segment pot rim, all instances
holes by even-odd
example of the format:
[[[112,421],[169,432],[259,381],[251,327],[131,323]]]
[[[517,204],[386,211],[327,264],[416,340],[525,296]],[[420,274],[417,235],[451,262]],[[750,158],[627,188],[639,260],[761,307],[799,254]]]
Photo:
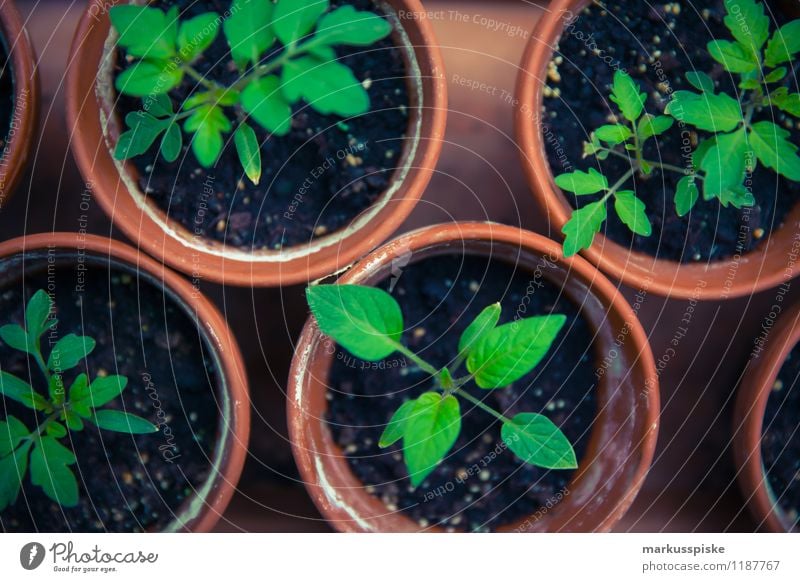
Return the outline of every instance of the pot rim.
[[[0,209],[13,192],[23,175],[29,160],[34,139],[38,128],[40,87],[35,53],[28,33],[24,26],[19,12],[12,0],[4,0],[0,8],[0,26],[11,64],[13,79],[13,89],[12,118],[19,114],[19,126],[17,136],[6,144],[5,154],[0,161],[0,174],[5,175],[5,184],[0,184]],[[20,110],[19,103],[26,103]]]
[[[377,4],[393,8],[395,37],[402,36],[404,41],[399,43],[410,61],[409,79],[419,90],[419,102],[408,122],[416,134],[413,147],[407,144],[403,154],[404,166],[396,170],[393,179],[401,181],[389,186],[379,199],[343,229],[315,241],[283,250],[249,254],[233,247],[226,253],[224,244],[203,237],[200,245],[190,242],[170,219],[151,203],[141,205],[129,186],[127,173],[121,173],[113,158],[101,125],[106,123],[96,88],[104,46],[110,30],[108,14],[91,4],[81,17],[73,39],[66,83],[67,118],[72,131],[71,147],[82,174],[92,184],[101,207],[123,233],[156,258],[193,277],[240,286],[279,286],[306,282],[338,272],[380,244],[400,226],[419,201],[432,175],[443,144],[447,109],[447,88],[442,57],[429,18],[401,19],[396,15],[400,9],[424,14],[420,0],[372,0]],[[112,176],[102,176],[104,170]]]
[[[650,387],[641,423],[644,429],[635,433],[633,449],[639,452],[639,461],[624,495],[620,495],[594,531],[608,531],[625,513],[638,493],[649,470],[654,455],[659,423],[660,399],[655,361],[645,332],[628,303],[613,285],[589,263],[581,257],[564,258],[559,244],[538,234],[512,227],[489,222],[462,222],[425,227],[408,233],[385,244],[356,264],[338,280],[337,284],[360,283],[399,254],[423,250],[453,242],[480,241],[518,247],[538,255],[555,257],[569,272],[569,278],[576,277],[590,286],[592,293],[604,304],[606,312],[616,312],[630,324],[630,335],[624,350],[637,353],[636,365],[641,371],[644,383]],[[290,371],[287,394],[287,412],[292,450],[302,480],[319,511],[339,531],[369,531],[374,529],[357,512],[330,483],[329,474],[348,474],[357,482],[336,443],[326,442],[326,450],[318,454],[320,441],[331,441],[329,433],[318,438],[309,427],[310,407],[306,393],[317,388],[308,386],[308,373],[316,342],[322,335],[314,319],[310,315],[298,340]],[[383,515],[380,519],[391,519],[399,531],[416,531],[419,527],[407,517],[396,513],[389,516]],[[359,482],[359,487],[347,488],[346,493],[356,498],[372,497],[361,490],[364,485]],[[322,455],[332,467],[332,471],[323,471]],[[582,462],[573,479],[581,478],[585,467]],[[515,523],[500,530],[512,529]]]
[[[771,532],[780,533],[790,531],[791,525],[783,518],[780,508],[775,501],[764,469],[761,443],[766,408],[775,383],[785,360],[800,341],[800,302],[793,305],[781,318],[769,335],[766,344],[756,358],[750,360],[736,396],[733,423],[733,449],[737,470],[737,480],[751,513],[761,526]]]
[[[218,433],[226,436],[215,438],[215,460],[212,464],[212,472],[202,488],[207,490],[204,499],[195,494],[189,498],[175,511],[175,515],[188,514],[186,521],[179,522],[174,518],[163,531],[209,532],[222,516],[236,489],[245,461],[250,430],[250,399],[244,362],[232,332],[216,307],[181,276],[138,250],[119,241],[99,236],[67,232],[53,232],[23,236],[0,243],[0,260],[34,251],[58,249],[92,253],[99,257],[117,260],[135,270],[144,272],[174,294],[195,322],[210,348],[214,350],[222,384],[219,388],[227,394],[230,418],[219,417]]]
[[[591,247],[580,251],[582,255],[610,276],[635,289],[646,289],[661,296],[683,299],[722,300],[751,295],[777,286],[789,278],[797,277],[790,256],[795,250],[791,226],[800,223],[800,203],[785,218],[783,225],[773,230],[768,238],[752,251],[738,258],[732,257],[718,261],[685,264],[663,259],[625,247],[606,237],[602,232],[597,234]],[[538,112],[542,111],[544,81],[547,67],[563,30],[566,16],[584,8],[591,0],[553,0],[536,25],[526,47],[520,66],[516,87],[515,127],[523,168],[530,188],[558,236],[562,238],[561,229],[571,216],[572,207],[556,183],[545,152]],[[784,253],[790,261],[780,262]]]

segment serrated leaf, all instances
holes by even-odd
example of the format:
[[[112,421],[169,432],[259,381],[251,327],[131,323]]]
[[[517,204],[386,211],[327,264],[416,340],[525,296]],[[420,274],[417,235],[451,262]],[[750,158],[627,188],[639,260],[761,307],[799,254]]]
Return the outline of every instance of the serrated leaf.
[[[191,62],[211,45],[217,36],[222,19],[216,12],[204,13],[181,22],[177,38],[177,43],[179,55],[184,61]]]
[[[93,338],[86,336],[80,336],[73,334],[68,334],[56,342],[51,351],[47,363],[47,368],[52,371],[58,373],[73,368],[82,360],[94,350],[96,343]]]
[[[314,285],[306,288],[306,296],[311,310],[316,319],[321,331],[332,338],[355,356],[368,361],[378,361],[396,352],[403,330],[403,318],[400,307],[392,296],[380,289],[353,285]]]
[[[257,123],[272,133],[279,136],[285,135],[291,130],[292,116],[292,110],[280,88],[280,81],[276,76],[270,75],[257,80],[249,84],[241,93],[241,105]]]
[[[458,347],[459,355],[467,354],[483,337],[496,327],[501,315],[501,308],[500,303],[495,303],[483,309],[479,315],[469,324],[462,334],[460,338]]]
[[[645,141],[650,138],[662,134],[671,128],[673,124],[673,118],[666,116],[653,116],[649,114],[645,114],[642,118],[638,126],[638,133],[641,141]]]
[[[566,317],[560,314],[525,318],[494,328],[480,338],[470,351],[467,360],[467,369],[472,374],[477,385],[483,389],[499,388],[509,385],[527,374],[544,358],[566,321]]]
[[[117,43],[126,49],[129,54],[136,57],[155,59],[168,59],[174,55],[176,39],[175,28],[175,16],[169,16],[161,10],[150,7],[129,4],[113,7],[108,11],[112,24],[119,34]]]
[[[47,426],[46,433],[49,436],[51,436],[57,439],[66,437],[68,433],[65,426],[55,421],[51,421]]]
[[[332,114],[348,117],[366,113],[370,108],[370,100],[367,92],[355,76],[350,68],[336,61],[322,61],[309,57],[303,57],[291,61],[283,67],[281,83],[284,95],[289,102],[293,102],[300,98],[305,99],[313,109],[324,115]]]
[[[733,133],[717,135],[714,145],[709,150],[701,163],[701,169],[705,171],[704,190],[704,199],[709,200],[716,197],[721,199],[722,193],[742,184],[747,170],[747,138],[744,128]]]
[[[257,137],[253,129],[243,121],[238,127],[234,134],[234,140],[238,156],[245,173],[253,184],[258,184],[261,176],[261,152]]]
[[[713,93],[715,89],[715,85],[714,82],[709,75],[703,72],[691,71],[686,74],[687,81],[695,88],[703,92]]]
[[[729,72],[741,74],[748,73],[758,70],[760,65],[756,56],[750,48],[739,43],[722,40],[716,40],[708,43],[707,48],[709,54]]]
[[[158,137],[170,125],[170,120],[158,119],[147,113],[141,111],[129,113],[124,120],[130,129],[121,135],[118,139],[114,154],[117,160],[128,159],[147,152]]]
[[[781,67],[770,72],[765,78],[765,83],[775,83],[780,81],[784,79],[787,75],[788,71],[786,67]]]
[[[633,136],[633,134],[629,128],[620,124],[615,124],[613,125],[607,125],[599,127],[595,132],[596,136],[601,140],[611,145],[616,145],[624,142]]]
[[[574,469],[578,467],[575,451],[564,433],[551,421],[543,415],[534,413],[521,413],[514,416],[510,422],[503,423],[501,430],[501,436],[510,449],[522,460],[527,463],[548,469]]]
[[[556,185],[563,190],[579,195],[586,195],[593,194],[607,190],[609,186],[607,178],[602,174],[593,168],[589,168],[588,173],[578,170],[574,172],[560,175],[555,178]]]
[[[615,73],[610,99],[616,103],[625,118],[634,123],[641,115],[643,111],[646,99],[646,95],[641,91],[639,86],[628,74],[620,70]]]
[[[789,93],[788,87],[779,87],[769,96],[770,104],[779,108],[779,109],[796,117],[800,117],[800,94],[796,93]]]
[[[200,164],[207,168],[214,165],[222,151],[224,143],[223,134],[231,129],[231,124],[221,108],[212,104],[206,104],[198,107],[184,124],[184,130],[194,134],[191,144],[193,153]]]
[[[436,467],[451,449],[458,437],[461,426],[460,406],[454,395],[443,397],[437,393],[429,392],[422,395],[415,401],[415,405],[407,417],[403,443],[403,453],[413,488],[419,486]]]
[[[0,511],[15,503],[19,493],[22,481],[28,469],[28,452],[33,444],[29,441],[18,448],[13,454],[0,458]]]
[[[395,411],[383,432],[378,443],[380,448],[385,448],[390,446],[402,439],[405,433],[406,423],[409,416],[416,404],[416,400],[411,399],[405,402]]]
[[[699,197],[699,190],[696,184],[696,177],[693,175],[686,175],[678,183],[674,200],[677,215],[682,217],[689,213],[696,203]]]
[[[763,4],[756,0],[725,0],[725,5],[727,9],[727,14],[724,19],[724,23],[738,42],[747,47],[755,54],[759,54],[769,36],[770,21],[765,12]]]
[[[285,45],[293,45],[311,32],[319,19],[329,8],[329,0],[280,0],[275,7],[273,18],[273,28],[279,40]]]
[[[13,416],[9,415],[5,421],[0,421],[0,457],[4,457],[8,455],[19,446],[19,445],[30,433],[26,426],[20,420]]]
[[[240,69],[246,68],[249,63],[258,63],[261,57],[275,42],[275,34],[271,27],[271,23],[274,11],[274,4],[268,1],[234,0],[231,6],[231,16],[224,21],[223,28],[233,59]]]
[[[96,408],[100,407],[110,402],[115,399],[123,392],[127,385],[128,381],[127,377],[119,375],[109,375],[97,378],[89,384],[85,389],[79,385],[70,390],[70,399],[83,402],[87,405]]]
[[[89,419],[100,429],[129,434],[148,434],[158,432],[158,428],[147,420],[138,416],[117,410],[104,409],[102,410],[96,410]]]
[[[36,410],[48,410],[50,406],[45,398],[41,395],[28,383],[7,372],[0,370],[0,393],[5,397],[18,402],[29,408]]]
[[[725,93],[719,94],[707,93],[699,94],[688,91],[676,91],[666,109],[666,112],[677,120],[694,126],[699,129],[711,132],[730,132],[743,122],[743,119],[739,102]]]
[[[27,334],[32,341],[40,337],[46,328],[46,324],[52,310],[52,300],[46,291],[42,290],[38,290],[30,299],[26,307],[25,316],[25,325]]]
[[[183,70],[170,61],[138,61],[124,71],[116,77],[115,85],[118,91],[124,94],[136,97],[144,97],[149,95],[166,93],[179,85],[183,77]]]
[[[768,121],[762,121],[753,124],[749,139],[749,143],[758,159],[764,166],[795,182],[800,181],[800,158],[797,154],[797,147],[790,140],[790,132]]]
[[[652,233],[652,226],[646,212],[646,207],[643,201],[636,197],[633,191],[624,190],[615,193],[615,209],[618,216],[627,227],[634,233],[643,236],[650,236]]]
[[[575,255],[582,249],[590,248],[595,235],[600,229],[607,216],[605,201],[599,201],[588,204],[580,209],[574,210],[571,217],[561,230],[566,237],[563,246],[564,256],[569,257]]]
[[[160,146],[160,153],[167,162],[174,162],[179,156],[182,148],[183,140],[182,134],[180,127],[177,123],[171,123],[164,133]]]
[[[368,46],[384,38],[390,34],[392,29],[391,25],[387,20],[372,12],[356,10],[352,5],[344,5],[324,15],[319,21],[314,38],[312,42],[327,45],[337,45]]]
[[[79,501],[77,481],[72,471],[68,466],[76,462],[74,454],[51,436],[42,436],[36,443],[30,455],[31,482],[42,488],[46,495],[63,507],[75,507]]]
[[[764,53],[765,57],[764,61],[766,66],[772,68],[784,63],[789,63],[800,50],[800,20],[795,20],[783,26],[776,31],[770,40]]]

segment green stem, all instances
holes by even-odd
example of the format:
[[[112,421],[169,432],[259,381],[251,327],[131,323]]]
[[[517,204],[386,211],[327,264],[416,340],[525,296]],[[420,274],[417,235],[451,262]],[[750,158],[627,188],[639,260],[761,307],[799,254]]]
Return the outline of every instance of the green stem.
[[[659,169],[679,173],[688,176],[686,168],[660,162],[649,160],[641,160],[645,163]],[[624,154],[618,151],[608,148],[604,148],[601,150],[610,154],[630,162],[631,160],[630,156]],[[634,165],[635,169],[634,173],[641,171],[637,161]],[[695,174],[696,178],[701,180],[705,177]]]
[[[199,83],[205,87],[210,90],[221,90],[225,92],[226,88],[218,83],[215,82],[208,79],[202,75],[190,65],[186,64],[182,64],[182,68],[185,72]]]
[[[474,397],[465,391],[459,388],[455,388],[454,393],[475,405],[504,423],[511,422],[511,420],[482,402],[481,400]]]
[[[395,349],[413,361],[418,367],[432,376],[438,377],[440,371],[421,358],[416,354],[398,342]]]

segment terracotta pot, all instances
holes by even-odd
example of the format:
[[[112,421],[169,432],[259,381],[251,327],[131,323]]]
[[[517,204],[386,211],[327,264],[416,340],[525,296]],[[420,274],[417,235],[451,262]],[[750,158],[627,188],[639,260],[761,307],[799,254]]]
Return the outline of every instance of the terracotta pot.
[[[7,136],[1,136],[8,141],[3,155],[0,159],[0,212],[23,175],[28,163],[33,141],[37,133],[40,101],[38,71],[35,65],[36,57],[28,34],[24,27],[19,13],[11,0],[4,0],[0,6],[0,31],[8,53],[14,87],[12,118],[12,126]]]
[[[762,433],[767,403],[784,361],[800,340],[800,303],[796,303],[781,315],[779,321],[770,332],[763,350],[750,363],[738,389],[733,421],[733,449],[735,461],[738,468],[737,479],[752,514],[761,527],[772,532],[789,532],[793,522],[780,510],[766,478],[762,458]]]
[[[244,363],[235,339],[224,319],[215,306],[182,277],[132,247],[108,238],[74,233],[46,233],[21,237],[0,243],[0,263],[15,260],[19,262],[15,270],[38,259],[46,262],[51,253],[70,252],[97,260],[99,264],[107,265],[112,262],[131,269],[150,283],[164,289],[187,314],[201,323],[203,335],[216,363],[223,387],[218,399],[223,411],[213,459],[215,469],[200,491],[174,510],[174,519],[163,531],[209,532],[217,522],[234,494],[245,460],[250,427],[250,414],[248,386]]]
[[[730,259],[705,263],[684,264],[660,259],[618,244],[599,233],[590,248],[581,252],[585,257],[608,275],[635,289],[643,289],[659,295],[687,299],[717,300],[749,295],[776,286],[784,281],[790,255],[795,254],[795,234],[800,226],[800,204],[786,216],[784,227],[777,229],[755,250],[744,255],[735,263]],[[552,229],[560,238],[562,228],[572,214],[572,208],[562,191],[556,185],[546,154],[538,113],[542,110],[544,81],[547,77],[547,67],[567,21],[589,4],[589,0],[553,0],[532,33],[521,63],[516,92],[515,126],[522,162],[529,184],[541,208],[545,211]]]
[[[582,314],[596,333],[598,362],[614,347],[619,357],[600,379],[598,389],[598,411],[586,455],[568,487],[570,494],[537,520],[533,518],[502,528],[506,530],[537,531],[607,531],[626,511],[636,495],[651,464],[658,429],[659,391],[653,356],[645,334],[630,306],[607,279],[582,258],[563,259],[559,244],[538,235],[507,226],[488,223],[456,223],[417,230],[388,243],[358,263],[337,281],[342,284],[373,284],[391,275],[393,258],[412,252],[412,263],[431,256],[451,253],[485,255],[514,263],[533,271],[548,263],[541,259],[546,256],[552,266],[545,266],[543,275],[582,307]],[[345,455],[334,442],[326,421],[328,375],[333,356],[324,350],[325,340],[312,317],[306,324],[298,342],[290,373],[287,406],[292,449],[303,480],[316,506],[333,527],[341,531],[419,531],[421,526],[401,513],[388,511],[378,498],[369,495],[349,467]],[[627,329],[627,339],[618,347],[613,341]]]
[[[132,164],[116,165],[111,153],[119,131],[119,121],[108,98],[98,90],[98,84],[110,82],[98,73],[104,58],[113,58],[113,47],[106,45],[110,30],[109,14],[97,4],[90,4],[80,22],[73,40],[67,80],[67,115],[73,133],[71,146],[83,176],[91,182],[98,201],[120,230],[149,253],[170,265],[195,277],[236,285],[275,286],[306,282],[338,271],[373,249],[391,235],[407,217],[422,195],[438,159],[444,134],[447,103],[443,64],[430,22],[427,18],[395,18],[394,39],[405,49],[413,104],[409,127],[418,137],[407,147],[393,186],[383,197],[343,230],[311,243],[280,251],[245,252],[208,239],[200,242],[184,227],[168,219],[164,212],[145,198],[131,180]],[[425,13],[419,0],[386,0],[386,5],[398,12]]]

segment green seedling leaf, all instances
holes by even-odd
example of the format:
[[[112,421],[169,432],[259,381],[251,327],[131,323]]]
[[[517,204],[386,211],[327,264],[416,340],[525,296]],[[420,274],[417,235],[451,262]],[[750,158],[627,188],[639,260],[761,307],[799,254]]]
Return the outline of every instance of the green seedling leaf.
[[[710,55],[718,62],[722,64],[727,71],[740,74],[753,72],[758,70],[760,66],[757,56],[750,48],[739,43],[722,40],[716,40],[709,43],[707,47]]]
[[[509,422],[502,423],[501,436],[510,449],[524,462],[547,469],[574,469],[578,467],[575,451],[569,441],[561,430],[545,416],[534,413],[519,413]]]
[[[247,0],[234,0],[231,6],[231,16],[224,21],[223,28],[234,61],[241,70],[245,69],[249,63],[257,64],[261,57],[275,42],[275,31],[270,27],[275,6],[272,2]]]
[[[699,197],[699,190],[696,184],[696,177],[693,175],[687,175],[681,179],[678,183],[675,196],[675,206],[677,214],[682,217],[689,213],[696,203]]]
[[[779,109],[796,117],[800,118],[800,94],[796,93],[789,93],[788,87],[781,87],[777,89],[769,96],[771,105],[778,107]]]
[[[214,165],[221,154],[224,144],[223,133],[231,130],[231,124],[220,107],[210,104],[206,104],[197,108],[184,124],[184,131],[195,134],[192,140],[192,150],[199,163],[204,167],[208,168]]]
[[[43,290],[38,290],[30,299],[26,307],[25,316],[25,321],[26,331],[29,337],[33,342],[43,334],[48,328],[48,319],[52,310],[53,305],[50,297],[47,292]]]
[[[110,402],[116,398],[123,392],[127,385],[128,381],[127,377],[118,375],[108,375],[110,376],[99,377],[92,381],[90,385],[84,388],[82,382],[79,384],[74,384],[70,391],[70,400],[78,400],[94,408],[100,407]]]
[[[179,157],[183,143],[182,133],[178,124],[173,122],[167,126],[167,129],[164,133],[160,146],[160,151],[163,158],[168,162],[173,162]]]
[[[464,331],[460,338],[458,348],[460,355],[466,354],[487,334],[496,327],[501,315],[501,308],[500,303],[495,303],[485,308],[470,324]]]
[[[30,456],[31,482],[42,488],[46,495],[63,507],[75,507],[79,502],[77,481],[69,465],[74,464],[76,459],[72,451],[62,445],[54,438],[50,436],[42,436],[35,444]]]
[[[646,99],[646,95],[641,91],[637,83],[626,73],[620,70],[615,73],[610,99],[616,103],[625,118],[630,121],[634,122],[639,119],[643,111]]]
[[[66,396],[66,389],[61,374],[55,373],[50,376],[48,389],[50,401],[54,407],[58,407],[64,403]]]
[[[545,316],[525,318],[495,328],[480,338],[470,351],[467,360],[467,369],[474,377],[476,384],[483,389],[499,388],[509,385],[527,374],[544,358],[567,319],[562,315]]]
[[[781,64],[791,62],[796,54],[800,51],[800,20],[795,20],[779,28],[769,41],[764,55],[765,57],[764,62],[767,67],[773,68]]]
[[[741,129],[731,134],[722,134],[717,136],[714,144],[709,150],[701,163],[701,168],[705,171],[706,175],[704,182],[704,199],[709,200],[715,197],[722,199],[723,193],[742,184],[747,170],[747,135],[745,129]]]
[[[672,118],[667,116],[653,116],[649,114],[645,114],[642,118],[638,126],[638,134],[641,141],[645,141],[650,138],[662,134],[671,128],[674,122]]]
[[[26,426],[17,418],[9,415],[5,421],[0,421],[0,458],[11,454],[30,433]]]
[[[753,124],[750,136],[750,145],[758,159],[764,166],[773,170],[777,173],[795,182],[800,181],[800,158],[797,154],[797,147],[790,140],[790,132],[768,121],[762,121]]]
[[[175,27],[177,12],[168,15],[159,9],[129,4],[112,7],[109,12],[110,19],[119,36],[117,41],[118,45],[124,47],[130,56],[153,59],[168,59],[175,55],[176,32]]]
[[[241,122],[234,134],[234,141],[239,159],[246,174],[252,183],[258,185],[261,175],[261,152],[257,138],[254,130],[244,122]]]
[[[48,435],[58,439],[66,437],[68,433],[67,428],[63,425],[55,421],[51,421],[47,426],[46,433]]]
[[[572,216],[562,229],[562,232],[566,237],[563,247],[565,257],[575,256],[581,249],[586,249],[590,247],[596,234],[600,229],[607,216],[605,202],[601,200],[588,204],[582,208],[573,211]]]
[[[82,405],[73,405],[74,410],[65,409],[61,414],[61,418],[66,424],[69,429],[73,431],[81,431],[85,427],[81,416],[87,418],[91,416],[90,410],[86,407]],[[80,409],[82,413],[85,412],[85,414],[78,413]]]
[[[127,159],[147,152],[158,137],[170,124],[170,120],[159,119],[147,113],[140,111],[127,114],[125,120],[130,129],[119,137],[114,154],[115,158],[119,160]]]
[[[97,410],[89,419],[98,427],[105,430],[130,434],[147,434],[158,432],[158,428],[147,420],[138,416],[117,410],[104,409],[102,410]]]
[[[24,328],[16,324],[9,324],[4,326],[0,327],[0,339],[10,347],[16,350],[28,353],[33,353],[36,349],[36,338],[39,336],[29,337]]]
[[[285,135],[291,130],[292,116],[292,111],[291,107],[280,90],[280,80],[275,76],[266,76],[249,84],[241,93],[241,103],[244,110],[248,112],[254,120],[267,130],[276,135]]]
[[[148,97],[142,100],[143,111],[157,117],[168,117],[173,115],[174,111],[172,102],[168,95],[162,93]]]
[[[726,94],[715,94],[707,92],[702,94],[698,94],[688,91],[678,91],[673,94],[673,98],[666,108],[666,112],[677,120],[694,126],[699,129],[711,132],[728,132],[733,130],[743,122],[741,109],[738,101]]]
[[[165,94],[179,85],[183,77],[183,70],[171,61],[138,61],[126,69],[116,78],[115,85],[119,92],[136,97],[143,97],[153,94]]]
[[[396,410],[382,434],[379,441],[379,447],[384,448],[389,447],[403,438],[405,431],[408,417],[416,406],[416,400],[409,400],[404,403]]]
[[[629,128],[620,124],[602,126],[595,131],[596,136],[601,140],[611,145],[617,145],[626,141],[634,135]]]
[[[389,356],[397,350],[403,329],[403,317],[399,306],[393,297],[381,289],[352,285],[315,285],[307,288],[306,294],[309,305],[322,332],[329,336],[358,358],[368,361],[377,361]]]
[[[178,50],[180,57],[187,62],[191,62],[211,45],[217,36],[222,19],[220,15],[214,12],[208,12],[194,17],[185,21],[180,24],[177,40]]]
[[[29,440],[13,452],[15,453],[0,458],[0,511],[15,503],[19,494],[21,483],[28,469],[28,454],[33,443]]]
[[[696,148],[692,155],[692,162],[695,170],[699,170],[702,162],[705,157],[716,142],[716,138],[712,137],[701,141]]]
[[[584,172],[579,170],[571,173],[563,174],[555,178],[555,183],[563,190],[579,195],[587,195],[596,193],[607,190],[609,186],[607,178],[599,172],[593,168],[589,168],[588,172]]]
[[[290,46],[295,44],[311,32],[319,19],[329,8],[329,0],[279,0],[275,7],[273,19],[273,28],[279,40],[285,45]]]
[[[340,7],[325,15],[320,19],[313,42],[328,45],[368,46],[388,36],[392,32],[391,24],[385,19],[373,13],[366,11],[359,11],[349,4]]]
[[[646,212],[646,207],[643,201],[636,197],[634,192],[626,190],[616,192],[615,197],[615,209],[617,214],[624,224],[634,233],[643,236],[650,236],[652,233],[652,226]]]
[[[407,418],[403,442],[403,451],[412,486],[417,488],[431,472],[432,472],[454,445],[460,432],[461,426],[460,406],[456,398],[452,396],[442,397],[439,393],[428,392],[419,397]]]
[[[336,61],[322,61],[309,57],[303,57],[291,61],[283,67],[281,83],[284,95],[291,104],[301,98],[306,100],[312,108],[324,115],[333,114],[344,117],[360,115],[370,110],[370,101],[368,93],[348,67]]]
[[[42,411],[50,409],[50,405],[44,397],[35,391],[31,385],[11,374],[4,371],[0,371],[0,393],[5,397],[18,402],[29,408]]]
[[[765,83],[775,83],[780,81],[784,79],[787,75],[788,71],[786,67],[781,67],[774,70],[768,74],[765,78]]]
[[[59,340],[52,349],[47,362],[47,368],[52,371],[58,373],[75,367],[82,360],[94,350],[96,343],[93,338],[86,336],[80,336],[73,334],[68,334]]]
[[[766,14],[762,3],[756,0],[725,0],[725,5],[727,9],[727,14],[724,19],[724,23],[738,42],[749,49],[754,55],[759,53],[769,37],[770,20]]]
[[[715,85],[710,76],[703,72],[692,71],[686,74],[687,81],[695,88],[702,92],[714,93],[715,89]]]

